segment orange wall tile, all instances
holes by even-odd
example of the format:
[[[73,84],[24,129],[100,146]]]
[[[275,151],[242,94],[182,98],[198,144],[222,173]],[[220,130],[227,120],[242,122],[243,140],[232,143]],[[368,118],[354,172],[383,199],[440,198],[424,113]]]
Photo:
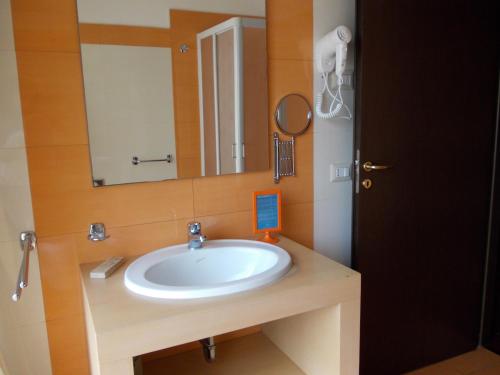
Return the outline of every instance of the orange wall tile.
[[[55,145],[88,144],[80,54],[76,53],[57,52],[17,51],[18,72],[26,142],[27,147],[45,145]],[[14,32],[17,36],[17,27]]]
[[[89,375],[90,373],[88,358],[84,316],[80,314],[78,315],[70,315],[58,320],[47,321],[47,326],[52,366],[53,375]]]
[[[203,223],[205,233],[212,238],[244,237],[252,234],[251,192],[274,187],[271,171],[229,176],[115,186],[95,189],[91,185],[91,176],[75,0],[14,0],[12,5],[20,84],[36,230],[40,239],[40,263],[52,363],[54,375],[89,375],[88,368],[78,264],[103,259],[112,255],[135,256],[163,246],[184,242],[187,221],[197,219]],[[312,100],[312,0],[267,0],[270,134],[276,129],[272,116],[279,99],[290,92],[300,93]],[[284,194],[284,234],[312,248],[313,228],[312,130],[297,139],[297,177],[283,179],[279,186]],[[105,222],[111,237],[102,243],[91,243],[85,238],[88,225],[93,222]],[[179,64],[174,78],[176,85],[191,87],[197,83],[188,64]],[[199,116],[177,103],[175,112],[184,123],[196,124]],[[186,153],[183,157],[187,168],[198,159],[198,155]],[[196,21],[185,20],[179,24],[181,34],[191,27],[182,27]],[[173,49],[177,48],[183,38],[172,35]]]
[[[312,60],[313,40],[313,11],[312,0],[269,0],[267,4],[268,38],[268,54],[270,59]]]
[[[78,25],[77,20],[76,1],[64,0],[11,0],[11,4],[12,14],[15,32],[15,38],[16,50],[21,51],[38,51],[79,52]]]
[[[162,47],[171,48],[170,29],[165,28],[149,27],[128,26],[122,25],[107,25],[97,24],[79,23],[79,29],[80,43],[94,44],[123,45]]]

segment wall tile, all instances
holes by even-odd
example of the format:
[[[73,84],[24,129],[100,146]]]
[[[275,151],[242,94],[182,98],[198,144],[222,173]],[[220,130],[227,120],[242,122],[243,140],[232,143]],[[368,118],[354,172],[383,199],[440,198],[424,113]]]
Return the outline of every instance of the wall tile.
[[[72,0],[11,0],[16,49],[17,51],[54,51],[79,52],[79,42],[77,24],[76,1]]]
[[[273,185],[272,175],[268,172],[258,172],[245,174],[198,178],[193,180],[195,215],[198,217],[242,211],[248,211],[252,209],[253,202],[252,191],[270,189]]]
[[[337,163],[352,163],[353,153],[352,142],[346,141],[353,138],[353,125],[329,123],[330,127],[314,134],[314,189],[315,199],[322,200],[330,199],[332,197],[339,197],[339,201],[343,201],[348,197],[342,192],[340,196],[337,194],[346,190],[341,186],[352,185],[352,181],[330,183],[330,165]],[[350,212],[350,208],[342,213]],[[352,191],[347,194],[351,195]]]
[[[47,194],[60,192],[77,191],[91,191],[95,189],[92,185],[91,165],[90,158],[89,149],[87,145],[70,145],[72,146],[44,147],[32,147],[27,149],[27,153],[30,170],[30,177],[32,190],[34,194]]]
[[[9,148],[24,147],[24,138],[20,99],[19,94],[16,59],[15,51],[6,51],[0,49],[0,111],[1,115],[0,138],[0,148]],[[3,21],[0,18],[0,27]],[[2,31],[0,29],[0,39]]]
[[[50,359],[50,355],[48,343],[47,330],[45,322],[44,322],[21,326],[17,333],[21,336],[24,348],[24,353],[29,353],[29,355],[25,356],[23,360],[25,361],[28,369],[27,375],[52,375]],[[35,350],[32,348],[38,348]]]
[[[176,123],[180,124],[185,123],[199,123],[199,113],[198,109],[199,105],[198,90],[198,86],[185,85],[177,84],[177,81],[174,88],[175,92],[175,111],[175,119]]]
[[[224,214],[196,217],[202,224],[204,234],[210,239],[232,239],[254,237],[252,219],[253,221],[253,215],[252,211],[243,211]],[[283,208],[283,234],[291,239],[311,248],[312,248],[313,206],[313,202],[307,203],[285,205]]]
[[[92,242],[87,239],[87,232],[79,233],[74,234],[79,263],[87,263],[100,261],[113,256],[120,256],[131,257],[140,255],[163,247],[186,242],[187,234],[187,224],[191,219],[184,219],[174,221],[145,224],[114,228],[107,230],[110,236],[107,240],[100,242]]]
[[[284,218],[283,219],[283,235],[284,235],[305,246],[313,249],[313,219],[314,221],[313,212],[313,203],[302,203],[298,204],[285,205],[283,211]]]
[[[351,240],[352,226],[350,210],[352,203],[352,185],[349,181],[335,184],[333,199],[321,200],[314,201],[314,233],[315,237],[314,244],[314,249],[320,253],[332,259],[345,265],[350,266],[351,260]],[[346,199],[337,199],[343,195]]]
[[[62,319],[68,316],[82,314],[82,308],[80,278],[79,269],[75,246],[75,241],[71,235],[57,237],[39,238],[38,242],[38,252],[40,264],[40,272],[42,280],[42,286],[45,304],[45,315],[47,321],[59,319]]]
[[[312,44],[313,30],[313,8],[312,1],[296,0],[275,0],[267,2],[268,40],[268,45],[269,57],[272,59],[285,59],[312,60],[312,54],[313,48]]]
[[[199,217],[195,218],[202,223],[203,233],[210,239],[235,239],[248,237],[253,235],[252,216],[252,211],[244,211],[218,215]]]
[[[52,366],[54,375],[90,375],[87,347],[85,336],[85,324],[83,315],[68,315],[65,318],[47,322],[47,326]]]
[[[83,85],[81,69],[80,55],[76,53],[44,52],[23,52],[17,51],[17,55],[20,87],[26,142],[27,146],[87,144],[88,140],[86,123]]]
[[[27,364],[22,356],[23,352],[23,345],[22,338],[18,331],[17,327],[8,324],[8,320],[4,319],[0,319],[0,336],[3,340],[0,340],[0,350],[6,363],[6,365],[9,370],[10,374],[23,374],[36,375],[34,374],[29,374]],[[5,316],[2,310],[3,306],[0,303],[0,312],[1,316]]]
[[[0,265],[1,277],[0,275],[1,284],[6,288],[5,292],[10,295],[14,289],[13,289],[16,284],[17,278],[17,274],[21,263],[21,259],[19,245],[17,241],[10,242],[0,242]],[[10,313],[9,307],[6,303],[5,306],[6,310]]]
[[[0,50],[14,51],[14,47],[13,28],[12,23],[10,5],[10,0],[0,0]]]
[[[98,188],[90,190],[44,193],[38,193],[34,185],[33,190],[33,204],[37,231],[40,236],[50,236],[87,231],[89,224],[96,222],[104,222],[108,228],[138,224],[175,220],[193,217],[193,197],[191,180],[179,180],[154,183],[144,183]]]
[[[21,148],[19,149],[0,149],[0,195],[2,198],[0,201],[0,241],[18,241],[19,232],[26,230],[32,230],[34,226],[33,222],[30,191],[25,150]]]
[[[198,169],[200,162],[200,143],[199,126],[199,122],[195,122],[191,123],[186,123],[178,124],[175,129],[176,133],[177,142],[176,147],[177,154],[177,158],[196,158],[198,162]]]

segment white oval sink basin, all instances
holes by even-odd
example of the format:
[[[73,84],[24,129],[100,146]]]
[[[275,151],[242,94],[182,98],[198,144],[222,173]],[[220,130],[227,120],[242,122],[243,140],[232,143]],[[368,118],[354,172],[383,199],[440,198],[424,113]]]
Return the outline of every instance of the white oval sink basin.
[[[186,244],[179,245],[163,248],[144,255],[130,264],[126,270],[124,280],[126,287],[130,290],[141,295],[158,298],[171,299],[190,299],[225,295],[249,290],[269,284],[279,279],[288,272],[292,265],[291,259],[288,253],[280,247],[262,242],[243,240],[216,240],[203,243],[203,248],[195,250],[189,250]]]

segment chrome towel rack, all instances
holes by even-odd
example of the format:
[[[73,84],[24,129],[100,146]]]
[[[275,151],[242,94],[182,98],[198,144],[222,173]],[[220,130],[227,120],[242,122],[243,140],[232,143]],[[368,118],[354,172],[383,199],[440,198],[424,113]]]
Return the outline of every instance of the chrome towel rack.
[[[138,158],[140,157],[134,156],[132,158],[132,164],[134,165],[138,165],[141,163],[159,162],[163,162],[172,163],[173,161],[173,156],[172,154],[168,154],[165,159],[158,159],[142,160]]]
[[[21,249],[23,256],[19,273],[15,290],[12,296],[12,300],[16,302],[20,300],[22,292],[28,285],[29,265],[29,261],[30,251],[36,249],[36,245],[37,241],[35,232],[31,231],[26,231],[20,233],[20,241]]]
[[[295,176],[295,138],[293,135],[290,140],[280,140],[278,133],[273,133],[274,157],[274,181],[277,185],[280,181],[280,178],[284,176]]]

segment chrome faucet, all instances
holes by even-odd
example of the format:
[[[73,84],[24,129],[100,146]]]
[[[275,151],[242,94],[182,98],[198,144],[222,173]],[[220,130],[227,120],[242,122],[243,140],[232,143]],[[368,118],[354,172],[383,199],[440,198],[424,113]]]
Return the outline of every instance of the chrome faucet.
[[[202,247],[203,242],[207,240],[206,236],[202,235],[201,230],[201,223],[197,222],[191,222],[189,223],[188,224],[188,248],[191,250],[201,249]]]

